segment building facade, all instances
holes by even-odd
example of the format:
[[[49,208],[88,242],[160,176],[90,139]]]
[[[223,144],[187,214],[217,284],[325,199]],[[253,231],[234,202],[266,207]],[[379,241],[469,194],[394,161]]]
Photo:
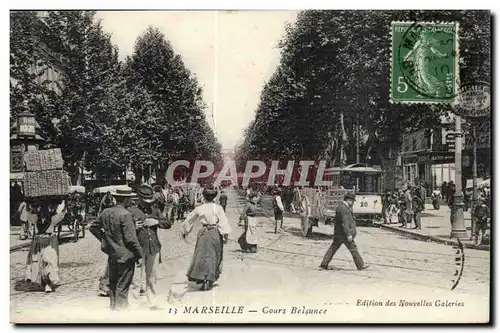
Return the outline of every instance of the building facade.
[[[405,134],[401,153],[399,155],[403,181],[412,185],[419,181],[424,181],[429,195],[433,189],[440,188],[443,182],[455,181],[455,151],[454,116],[450,116],[441,118],[441,125],[439,129],[433,131],[425,129]],[[482,120],[476,126],[476,148],[477,174],[478,178],[486,179],[490,177],[491,163],[491,145],[490,141],[491,129],[491,124],[489,120]],[[470,124],[463,122],[463,128],[465,128],[462,155],[462,185],[473,178],[473,141],[470,132]]]

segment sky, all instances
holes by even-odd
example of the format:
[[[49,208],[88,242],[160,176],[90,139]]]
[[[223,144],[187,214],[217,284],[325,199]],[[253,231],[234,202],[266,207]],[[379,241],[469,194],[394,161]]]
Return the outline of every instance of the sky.
[[[275,71],[280,59],[277,43],[283,37],[286,22],[295,23],[297,11],[208,11],[132,12],[106,11],[98,13],[105,31],[111,33],[113,43],[118,46],[121,59],[132,54],[135,40],[151,25],[160,29],[171,43],[176,53],[181,55],[185,64],[196,76],[204,91],[203,98],[208,107],[206,111],[208,123],[215,129],[216,134],[224,149],[233,149],[237,143],[242,142],[244,130],[252,120],[260,99],[260,94],[265,83]],[[212,107],[214,116],[212,119]]]

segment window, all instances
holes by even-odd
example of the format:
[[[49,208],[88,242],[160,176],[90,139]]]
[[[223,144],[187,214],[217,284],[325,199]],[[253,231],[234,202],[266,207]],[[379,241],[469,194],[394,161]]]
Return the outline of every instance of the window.
[[[409,164],[405,166],[404,175],[404,181],[409,183],[413,185],[414,183],[414,181],[417,176],[417,164]]]
[[[357,187],[357,192],[362,193],[375,193],[379,192],[379,184],[380,174],[367,174],[363,172],[344,172],[342,177],[343,181],[341,185],[346,189],[353,189]]]

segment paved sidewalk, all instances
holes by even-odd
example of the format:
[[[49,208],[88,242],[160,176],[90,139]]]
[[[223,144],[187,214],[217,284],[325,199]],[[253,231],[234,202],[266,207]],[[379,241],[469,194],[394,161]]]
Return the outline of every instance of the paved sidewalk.
[[[421,221],[422,225],[422,229],[418,230],[405,228],[401,227],[400,224],[388,224],[378,223],[377,225],[381,227],[404,235],[411,238],[427,241],[437,242],[448,245],[458,245],[458,240],[450,238],[451,231],[450,216],[450,210],[447,206],[443,206],[438,210],[434,209],[431,204],[426,204],[426,208],[422,215]],[[468,238],[460,240],[465,247],[482,250],[490,250],[490,245],[482,245],[476,246],[473,240],[470,240],[471,232],[471,216],[470,211],[464,213],[464,220],[468,235]]]

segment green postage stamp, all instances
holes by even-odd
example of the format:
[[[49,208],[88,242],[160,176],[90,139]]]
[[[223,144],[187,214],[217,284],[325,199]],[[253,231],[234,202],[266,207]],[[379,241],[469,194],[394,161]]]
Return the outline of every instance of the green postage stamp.
[[[459,79],[458,44],[458,22],[392,22],[391,27],[392,40],[391,49],[391,76],[390,101],[398,103],[453,103],[458,92]]]

